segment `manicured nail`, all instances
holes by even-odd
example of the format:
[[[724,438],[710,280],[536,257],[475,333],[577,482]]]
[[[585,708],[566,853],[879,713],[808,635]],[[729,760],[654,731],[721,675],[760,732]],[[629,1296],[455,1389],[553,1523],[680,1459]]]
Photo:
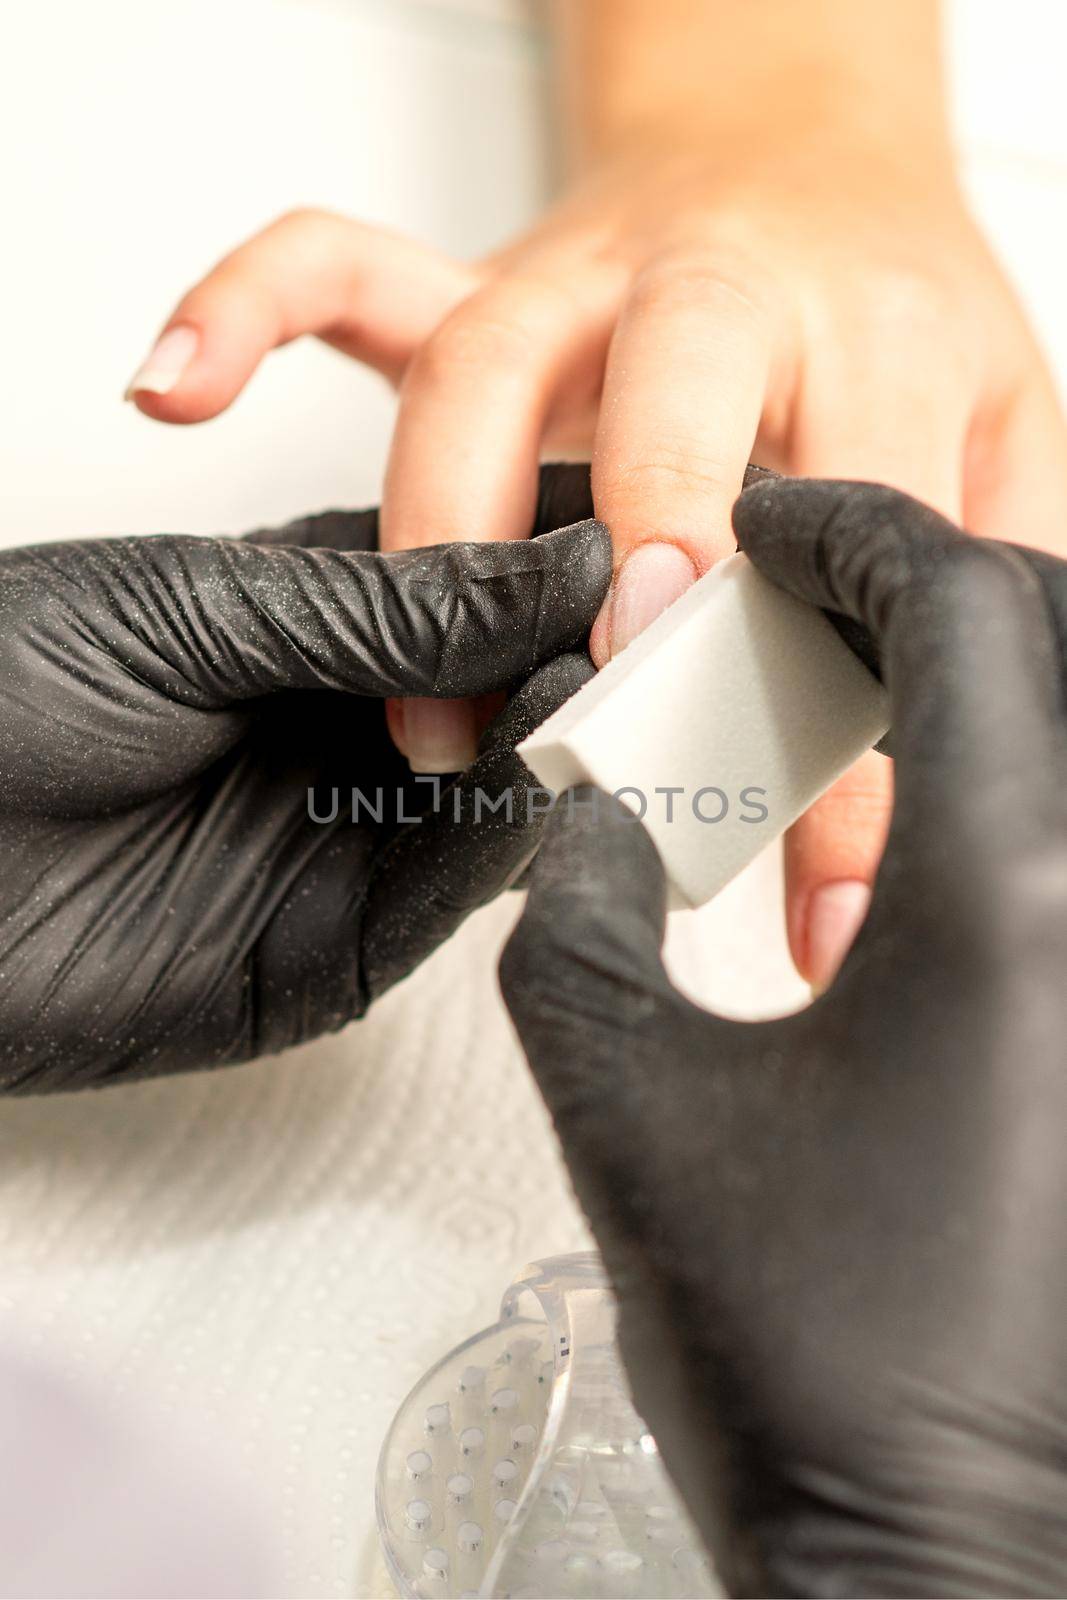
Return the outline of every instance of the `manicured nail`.
[[[404,702],[404,729],[408,760],[413,772],[419,774],[443,774],[464,770],[473,760],[477,752],[477,729],[474,706],[469,700],[414,698]]]
[[[813,988],[820,993],[829,987],[836,975],[866,916],[871,901],[871,890],[867,884],[858,880],[845,880],[825,884],[813,893],[809,907],[807,949],[810,980]]]
[[[696,569],[687,555],[677,546],[659,542],[641,545],[627,557],[616,577],[611,602],[611,654],[616,655],[622,650],[693,584],[697,577]]]
[[[168,394],[177,386],[198,348],[199,336],[197,330],[189,326],[178,326],[170,329],[162,335],[142,365],[135,374],[126,391],[125,398],[129,399],[142,392],[163,395]]]

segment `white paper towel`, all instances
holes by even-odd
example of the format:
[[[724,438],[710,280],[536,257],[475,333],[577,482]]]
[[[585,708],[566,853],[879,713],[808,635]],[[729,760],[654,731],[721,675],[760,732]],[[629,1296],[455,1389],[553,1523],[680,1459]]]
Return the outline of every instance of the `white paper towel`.
[[[542,1112],[494,988],[497,949],[518,908],[514,896],[477,915],[451,944],[349,1031],[283,1058],[215,1074],[0,1106],[0,1316],[67,1370],[200,1431],[204,1452],[234,1459],[271,1505],[283,1561],[280,1592],[308,1596],[383,1593],[373,1534],[373,1473],[379,1444],[401,1398],[436,1358],[496,1315],[499,1296],[518,1266],[541,1255],[588,1247]],[[717,996],[726,1010],[750,1010],[764,984],[791,993],[768,860],[703,912],[678,917],[673,936],[677,970],[691,993]]]

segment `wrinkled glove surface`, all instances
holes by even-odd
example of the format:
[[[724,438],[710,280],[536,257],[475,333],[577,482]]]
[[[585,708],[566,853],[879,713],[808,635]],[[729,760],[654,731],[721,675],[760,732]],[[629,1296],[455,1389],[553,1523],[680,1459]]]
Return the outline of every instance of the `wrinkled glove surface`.
[[[250,1059],[343,1026],[518,874],[535,849],[540,820],[523,805],[528,776],[512,746],[592,672],[584,644],[611,575],[609,536],[591,517],[587,469],[545,469],[533,541],[443,546],[393,555],[377,554],[377,513],[332,512],[241,540],[163,535],[50,544],[0,553],[0,1087],[9,1091],[55,1089]],[[413,779],[385,731],[384,696],[460,696],[516,688],[456,795]],[[476,788],[495,798],[514,785],[513,810],[472,816]],[[352,788],[369,802],[352,822]]]
[[[858,624],[891,694],[897,789],[891,835],[867,921],[833,988],[799,1015],[750,1025],[713,1017],[676,992],[663,969],[664,875],[648,836],[603,796],[599,824],[588,807],[556,808],[535,866],[526,913],[502,960],[503,988],[618,1295],[622,1349],[635,1394],[731,1592],[744,1595],[1064,1595],[1067,1580],[1067,566],[1048,556],[966,537],[923,506],[875,486],[787,482],[754,486],[735,507],[740,545],[775,583]]]

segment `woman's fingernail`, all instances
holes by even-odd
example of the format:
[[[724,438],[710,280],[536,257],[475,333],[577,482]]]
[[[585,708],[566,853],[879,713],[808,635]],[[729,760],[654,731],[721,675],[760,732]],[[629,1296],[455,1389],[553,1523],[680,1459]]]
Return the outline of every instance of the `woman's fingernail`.
[[[474,705],[468,700],[413,698],[404,702],[404,730],[407,756],[412,772],[419,774],[444,774],[464,770],[476,757],[478,737]]]
[[[871,890],[867,884],[858,880],[843,880],[822,885],[813,893],[809,907],[807,949],[810,980],[813,988],[820,993],[829,987],[836,975],[866,916],[871,901]]]
[[[168,330],[161,336],[144,362],[135,374],[126,391],[125,398],[129,399],[141,392],[166,395],[176,387],[196,353],[200,341],[197,330],[189,326],[178,326]]]
[[[677,546],[659,542],[641,545],[629,555],[616,576],[611,603],[611,653],[614,657],[622,650],[695,582],[698,574],[690,558]]]

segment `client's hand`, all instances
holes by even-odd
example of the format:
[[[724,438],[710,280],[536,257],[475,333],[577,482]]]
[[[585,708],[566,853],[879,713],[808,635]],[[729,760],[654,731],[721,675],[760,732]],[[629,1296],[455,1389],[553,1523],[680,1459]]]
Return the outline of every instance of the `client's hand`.
[[[7,1090],[56,1089],[248,1059],[341,1027],[433,950],[473,910],[506,886],[531,858],[540,829],[514,743],[593,671],[583,646],[611,575],[609,535],[591,520],[528,542],[433,547],[392,556],[377,554],[377,513],[330,513],[243,541],[177,536],[99,540],[13,549],[0,555],[0,1087]],[[522,684],[483,738],[479,759],[453,789],[412,777],[386,733],[383,696],[480,694]],[[535,532],[557,527],[588,504],[588,473],[546,472]]]
[[[622,1348],[637,1400],[732,1592],[749,1595],[1055,1595],[1067,1591],[1067,721],[1067,563],[1020,549],[968,539],[917,502],[880,488],[785,481],[750,489],[733,513],[742,548],[774,582],[865,627],[891,696],[898,787],[890,838],[868,918],[832,990],[800,1015],[746,1025],[708,1015],[674,990],[662,967],[663,871],[646,834],[603,796],[599,826],[586,808],[557,809],[535,868],[527,911],[503,958],[503,988],[618,1294]]]

